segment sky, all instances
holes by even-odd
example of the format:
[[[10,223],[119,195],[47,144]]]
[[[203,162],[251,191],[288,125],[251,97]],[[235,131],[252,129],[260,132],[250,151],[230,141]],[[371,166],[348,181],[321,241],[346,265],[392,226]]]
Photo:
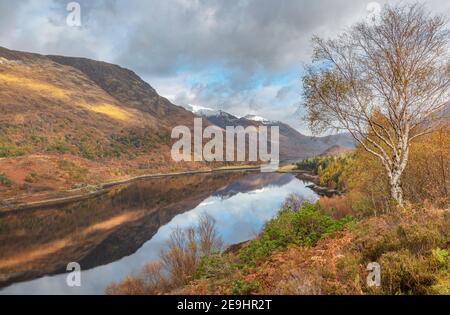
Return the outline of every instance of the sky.
[[[115,0],[78,0],[80,11],[80,27],[67,22],[69,0],[0,0],[0,46],[12,49],[40,53],[84,57],[118,64],[134,71],[156,89],[160,95],[181,106],[192,105],[224,110],[237,116],[252,114],[289,123],[303,133],[310,134],[302,118],[303,114],[301,78],[304,67],[311,59],[311,36],[316,35],[326,38],[335,36],[357,22],[365,19],[381,5],[389,1],[341,0]],[[429,0],[424,2],[430,11],[450,16],[450,0]]]

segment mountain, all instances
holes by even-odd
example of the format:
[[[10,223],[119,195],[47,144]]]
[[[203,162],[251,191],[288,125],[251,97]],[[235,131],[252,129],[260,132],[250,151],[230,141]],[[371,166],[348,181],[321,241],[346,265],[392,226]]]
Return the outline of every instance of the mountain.
[[[334,156],[344,154],[353,151],[353,149],[339,145],[334,145],[326,150],[319,155],[322,156]]]
[[[200,106],[196,105],[192,105],[190,104],[183,107],[192,112],[193,113],[198,116],[206,116],[206,117],[210,116],[214,116],[219,114],[221,110],[217,110]]]
[[[356,147],[356,140],[352,137],[350,133],[340,133],[338,134],[321,137],[319,138],[321,142],[322,142],[327,146],[335,146],[335,145],[352,149]]]
[[[243,117],[245,118],[245,119],[258,122],[267,123],[270,121],[268,120],[267,119],[260,116],[254,115],[247,115]]]
[[[87,59],[58,56],[46,56],[0,48],[0,174],[8,185],[0,185],[0,195],[7,196],[9,191],[17,190],[29,192],[46,191],[71,187],[77,182],[94,183],[143,172],[157,172],[177,168],[201,167],[197,163],[172,165],[170,156],[172,127],[176,125],[192,126],[194,115],[189,111],[172,103],[159,95],[152,87],[133,72],[116,65]]]
[[[229,126],[241,126],[245,128],[249,126],[278,126],[280,138],[280,160],[285,161],[306,158],[318,155],[330,148],[336,145],[351,148],[356,147],[350,134],[340,134],[323,137],[313,137],[304,135],[299,132],[287,124],[279,121],[272,121],[256,115],[249,115],[239,118],[224,111],[208,109],[207,113],[201,110],[193,113],[203,117],[208,120],[213,124],[223,129]]]
[[[82,58],[38,54],[15,51],[0,47],[0,195],[4,201],[19,194],[29,196],[37,192],[41,194],[81,187],[142,174],[205,168],[207,164],[199,162],[173,162],[170,153],[173,141],[171,137],[172,127],[180,125],[193,127],[194,117],[199,115],[205,117],[204,127],[213,124],[223,128],[227,126],[246,126],[276,125],[280,127],[280,151],[282,160],[297,159],[319,154],[329,147],[346,142],[345,137],[337,141],[332,137],[325,139],[308,137],[299,133],[288,125],[280,122],[272,122],[257,116],[250,116],[239,118],[225,112],[192,105],[189,110],[173,104],[132,71],[113,64]]]

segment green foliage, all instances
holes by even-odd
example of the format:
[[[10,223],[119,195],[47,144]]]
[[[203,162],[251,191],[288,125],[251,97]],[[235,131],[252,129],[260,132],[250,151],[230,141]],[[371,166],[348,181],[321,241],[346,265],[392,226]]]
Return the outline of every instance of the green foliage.
[[[440,232],[432,222],[431,222],[427,224],[421,224],[417,223],[409,224],[404,223],[400,224],[397,230],[397,236],[400,241],[400,248],[404,248],[409,250],[413,254],[429,253],[432,248],[442,243],[442,236]]]
[[[75,181],[82,182],[86,181],[86,178],[89,172],[89,170],[88,169],[79,167],[72,162],[71,161],[63,160],[59,160],[58,163],[58,167],[69,174],[71,180]]]
[[[0,173],[0,185],[1,185],[9,187],[12,185],[12,181],[3,173]]]
[[[382,288],[385,294],[418,294],[420,295],[430,293],[430,287],[437,283],[437,278],[435,273],[431,270],[427,260],[422,257],[416,257],[409,251],[405,249],[399,251],[383,254],[380,259],[380,264],[382,267]]]
[[[381,287],[372,293],[395,294],[448,294],[450,289],[448,282],[450,275],[450,264],[448,258],[448,242],[450,235],[450,221],[447,214],[429,211],[422,212],[419,211],[408,216],[404,214],[395,214],[378,218],[372,218],[368,221],[359,223],[353,230],[354,237],[353,250],[360,258],[360,265],[366,265],[370,262],[377,261],[381,266],[382,280]]]
[[[319,176],[320,184],[327,187],[341,190],[345,189],[346,172],[352,164],[354,159],[354,154],[344,154],[346,155],[333,156],[317,157],[304,160],[297,163],[297,168],[304,170],[309,171]]]
[[[245,264],[253,265],[262,258],[266,257],[276,250],[283,249],[290,245],[313,246],[318,240],[344,228],[344,227],[352,218],[347,218],[340,220],[336,220],[330,216],[322,213],[319,204],[314,204],[306,203],[296,212],[283,210],[273,219],[268,222],[259,238],[250,242],[251,243],[240,252],[240,260]]]
[[[397,251],[405,249],[416,255],[430,253],[432,249],[441,246],[445,246],[445,237],[440,230],[444,228],[439,222],[430,221],[426,223],[398,223],[398,225],[390,227],[380,226],[367,226],[364,224],[359,226],[356,232],[357,238],[355,244],[363,256],[364,261],[375,261],[385,253],[392,251]]]
[[[156,132],[150,129],[144,129],[142,130],[130,130],[125,134],[115,135],[111,135],[111,150],[105,153],[108,156],[119,156],[123,154],[128,154],[132,151],[137,152],[135,151],[147,152],[153,150],[158,147],[158,143],[166,143],[171,141],[170,136],[167,132],[161,131]]]
[[[71,147],[65,142],[61,140],[57,140],[59,141],[55,141],[51,146],[50,145],[47,149],[48,152],[56,152],[62,154],[63,154],[67,153],[71,151]]]
[[[248,281],[241,280],[237,280],[233,282],[232,287],[232,293],[235,295],[247,295],[258,289],[259,285],[259,283],[254,281],[246,282]]]
[[[297,162],[297,168],[303,170],[312,172],[316,175],[320,164],[322,167],[326,166],[329,160],[325,157],[316,157],[314,158],[304,159],[304,160]]]
[[[448,267],[449,263],[449,253],[447,250],[439,248],[437,248],[432,250],[432,255],[433,259],[437,266],[442,267]]]
[[[436,294],[443,289],[439,287],[439,279],[442,275],[441,271],[433,266],[433,259],[440,259],[443,266],[447,265],[445,251],[438,253],[444,256],[424,255],[413,255],[408,249],[403,249],[396,251],[388,252],[382,255],[379,260],[382,267],[382,287],[383,293],[390,294]],[[446,290],[449,290],[448,285]]]
[[[0,158],[13,157],[17,157],[22,156],[26,154],[26,151],[16,146],[10,145],[1,145],[0,143]]]
[[[90,148],[90,146],[83,141],[81,141],[77,146],[81,155],[85,158],[91,160],[93,160],[94,159],[96,155],[92,148]]]
[[[203,256],[198,264],[194,277],[195,279],[208,278],[219,277],[221,278],[230,276],[237,268],[235,264],[231,260],[229,256],[221,253],[211,254],[212,255]]]

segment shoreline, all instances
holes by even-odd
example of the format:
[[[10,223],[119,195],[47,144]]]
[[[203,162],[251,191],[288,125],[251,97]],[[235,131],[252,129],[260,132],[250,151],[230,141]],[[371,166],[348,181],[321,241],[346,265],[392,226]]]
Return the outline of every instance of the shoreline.
[[[114,187],[131,183],[139,180],[163,178],[174,176],[192,175],[235,172],[241,172],[256,171],[260,170],[260,166],[239,166],[235,167],[226,167],[203,170],[186,171],[182,172],[166,173],[149,174],[132,177],[85,187],[81,189],[75,189],[79,191],[84,189],[91,190],[86,192],[57,198],[49,198],[37,201],[29,202],[21,202],[21,199],[12,199],[8,200],[9,205],[0,205],[0,215],[14,211],[30,210],[35,208],[48,207],[67,204],[68,203],[80,201],[99,196],[106,193]],[[69,194],[76,190],[74,190],[59,191],[60,194]]]
[[[321,186],[319,183],[319,179],[317,175],[312,174],[310,171],[302,170],[298,170],[298,173],[297,178],[309,181],[314,183],[306,186],[315,192],[320,196],[323,197],[321,196],[331,197],[337,195],[341,195],[345,192],[339,190],[333,189],[325,186]]]
[[[233,172],[248,172],[260,170],[260,166],[237,166],[235,167],[224,167],[212,169],[187,171],[180,172],[149,174],[132,177],[85,187],[81,189],[61,191],[57,193],[64,194],[71,194],[73,191],[85,189],[89,191],[83,193],[66,196],[58,198],[49,198],[37,201],[29,202],[23,202],[19,199],[12,199],[9,205],[0,205],[0,215],[14,211],[30,210],[43,207],[48,207],[62,205],[73,202],[81,201],[102,195],[108,192],[114,187],[127,184],[141,180],[162,178],[174,176],[194,175]],[[321,196],[329,196],[342,194],[342,192],[318,185],[316,176],[305,170],[297,170],[293,169],[288,171],[278,170],[274,172],[279,173],[290,173],[295,174],[300,179],[306,180],[315,183],[307,186]]]

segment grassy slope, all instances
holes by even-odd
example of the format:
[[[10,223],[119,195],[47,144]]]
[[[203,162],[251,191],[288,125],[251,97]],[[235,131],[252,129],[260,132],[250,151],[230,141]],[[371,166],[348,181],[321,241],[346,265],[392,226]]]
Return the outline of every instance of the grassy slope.
[[[345,228],[322,237],[316,242],[308,244],[299,244],[299,238],[290,240],[283,246],[269,250],[265,249],[263,240],[269,237],[274,242],[280,241],[286,233],[286,229],[279,225],[277,235],[273,233],[274,225],[270,223],[258,240],[252,241],[239,250],[204,259],[195,280],[176,293],[197,294],[381,294],[450,294],[450,260],[448,256],[450,249],[450,211],[434,209],[414,209],[407,214],[393,214],[363,219],[347,224]],[[366,283],[367,272],[365,267],[371,262],[378,262],[381,266],[381,287],[368,287]],[[255,252],[255,246],[266,253],[250,263],[247,259],[249,252]],[[284,220],[284,226],[296,225],[295,220]],[[310,235],[316,233],[311,229]]]
[[[171,140],[170,135],[171,126],[178,124],[192,125],[192,114],[161,97],[151,87],[132,72],[114,65],[90,60],[55,56],[49,57],[7,50],[0,47],[1,62],[0,67],[0,174],[9,181],[0,184],[0,196],[9,197],[26,194],[72,188],[78,183],[96,183],[135,174],[199,168],[198,164],[171,164],[170,153]]]
[[[321,199],[312,212],[309,205],[302,207],[296,215],[291,212],[295,205],[288,211],[282,209],[278,217],[268,223],[258,239],[230,252],[206,259],[204,265],[195,280],[183,289],[181,293],[236,293],[281,294],[450,294],[450,210],[446,193],[437,193],[436,198],[426,201],[427,192],[415,196],[416,202],[401,210],[395,207],[382,211],[364,201],[367,196],[362,188],[366,185],[373,187],[373,179],[378,167],[368,163],[364,154],[359,151],[354,154],[331,157],[322,157],[301,162],[298,166],[317,174],[322,185],[347,190],[347,195]],[[413,172],[406,173],[404,189],[412,199],[409,183],[416,178],[423,178],[434,182],[436,186],[449,184],[438,180],[433,171],[440,169],[440,164],[434,165],[429,159],[436,160],[439,155],[432,155],[429,149],[423,152],[428,157],[426,168],[415,167]],[[381,287],[376,288],[366,286],[367,266],[372,261],[381,265]],[[411,163],[415,166],[422,156],[417,150],[421,143],[414,146]],[[432,138],[422,140],[440,147]],[[355,219],[349,221],[344,218],[351,214]],[[370,180],[364,182],[368,174]],[[433,202],[442,206],[432,206]],[[220,266],[228,266],[219,271]]]

